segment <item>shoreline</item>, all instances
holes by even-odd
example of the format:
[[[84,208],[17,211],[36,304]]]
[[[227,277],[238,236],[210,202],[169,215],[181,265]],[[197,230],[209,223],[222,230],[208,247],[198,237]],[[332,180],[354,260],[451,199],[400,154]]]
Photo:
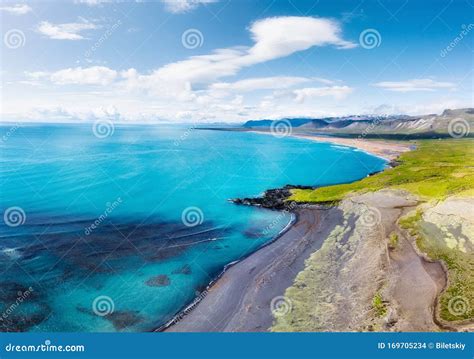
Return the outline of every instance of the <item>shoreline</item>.
[[[399,141],[385,140],[377,140],[354,138],[356,139],[329,136],[303,135],[298,134],[291,137],[308,139],[319,142],[334,144],[357,149],[376,156],[386,160],[389,162],[396,161],[400,155],[413,149],[411,144],[403,143]]]
[[[207,285],[206,289],[189,304],[176,314],[167,322],[159,327],[152,330],[156,332],[193,331],[207,331],[208,327],[193,326],[192,323],[198,323],[201,321],[194,319],[197,307],[202,306],[208,309],[213,307],[213,305],[206,305],[205,301],[209,294],[216,292],[212,290],[222,282],[225,276],[233,276],[228,272],[234,268],[244,268],[246,259],[266,256],[263,252],[275,243],[282,240],[289,231],[296,226],[300,217],[297,212],[297,210],[293,210],[294,220],[289,223],[282,232],[273,239],[243,259],[227,264],[219,275]],[[381,158],[389,162],[389,166],[396,165],[396,159],[404,152],[411,150],[413,146],[407,145],[400,147],[393,147],[392,143],[383,142],[388,146],[382,147],[386,150],[391,149],[389,157],[386,152],[382,153],[366,146],[361,146],[361,143],[373,145],[373,141],[369,140],[356,140],[344,138],[333,137],[294,135],[293,133],[292,137],[314,141],[341,145],[363,151]],[[316,250],[313,250],[303,258],[299,258],[302,264],[298,271],[292,274],[292,280],[283,288],[276,284],[275,289],[281,297],[287,288],[291,286],[294,279],[304,268],[304,261]],[[329,233],[329,229],[335,227],[338,223],[331,223],[327,228],[328,233],[318,242],[323,242]],[[269,131],[245,131],[248,132],[272,135]],[[273,320],[273,315],[267,313],[266,321]],[[249,278],[243,279],[238,277],[235,281],[245,281],[249,282]],[[338,210],[336,206],[331,206],[328,209]],[[201,318],[205,323],[207,318]],[[300,243],[293,243],[297,247]],[[350,140],[351,145],[347,144]],[[339,222],[343,220],[340,218]]]
[[[362,134],[357,137],[345,137],[334,135],[303,132],[291,132],[283,134],[274,134],[268,129],[242,128],[198,128],[201,130],[235,132],[244,132],[269,135],[279,138],[284,137],[289,137],[309,140],[317,142],[326,143],[342,146],[358,150],[383,159],[390,163],[393,168],[396,165],[397,159],[402,153],[415,149],[416,145],[412,142],[418,140],[415,138],[410,138],[405,140],[384,138],[376,139],[368,138]]]
[[[355,149],[383,159],[390,163],[396,162],[400,155],[413,149],[414,144],[404,143],[400,141],[383,139],[377,140],[362,138],[352,138],[311,134],[301,133],[293,133],[286,135],[289,137],[309,140],[322,143],[327,143]],[[270,131],[256,130],[252,129],[244,132],[256,133],[269,135],[273,135]]]
[[[220,276],[209,285],[206,293],[193,308],[187,307],[166,324],[153,331],[176,332],[250,332],[267,331],[273,323],[273,317],[271,307],[274,300],[283,296],[285,291],[292,283],[297,274],[304,269],[304,262],[315,251],[319,249],[332,229],[341,219],[340,211],[335,207],[301,205],[295,209],[295,222],[286,227],[286,231],[251,254],[238,262],[234,262],[227,266]]]
[[[382,227],[401,235],[399,248],[395,250],[386,244],[387,234],[379,233],[375,242],[384,248],[378,248],[381,259],[375,267],[367,267],[364,258],[368,251],[362,250],[355,252],[358,259],[338,262],[336,267],[352,266],[359,261],[357,267],[375,271],[380,280],[376,295],[395,299],[386,302],[387,317],[374,316],[373,310],[366,311],[372,306],[373,298],[366,296],[371,290],[363,292],[364,300],[356,303],[349,298],[343,307],[362,306],[358,312],[367,312],[365,317],[356,319],[351,311],[342,316],[337,315],[323,326],[309,331],[374,331],[415,331],[462,330],[464,325],[450,325],[439,318],[439,300],[449,280],[445,269],[440,261],[427,260],[426,256],[421,255],[412,241],[397,224],[405,208],[414,208],[416,200],[408,200],[411,195],[404,191],[381,190],[362,195],[350,195],[337,205],[298,204],[290,212],[296,214],[294,223],[289,223],[282,233],[242,260],[230,263],[216,279],[206,288],[205,295],[194,301],[164,326],[156,331],[179,332],[230,332],[295,331],[294,327],[281,326],[280,317],[271,312],[276,301],[278,312],[280,305],[292,307],[290,294],[289,305],[287,295],[296,287],[308,285],[300,280],[314,254],[320,254],[323,246],[331,246],[333,231],[348,224],[350,236],[367,229],[359,223],[363,216],[357,206],[364,208],[368,205],[383,214],[382,219],[393,218]],[[358,148],[381,158],[381,149],[392,166],[397,166],[399,155],[416,147],[412,144],[389,143],[381,148],[381,141],[363,140],[354,140],[343,138],[293,135],[293,137],[326,142],[352,147],[347,141],[359,144]],[[402,273],[410,273],[411,282],[418,283],[415,287],[403,279]],[[332,214],[332,219],[322,221],[321,210]],[[335,282],[350,284],[352,279],[334,277]],[[306,228],[305,233],[295,236],[295,229],[302,226]],[[368,288],[373,284],[369,281],[356,287]],[[356,202],[347,207],[356,198],[365,198],[360,204]],[[297,322],[311,313],[306,310]],[[376,148],[366,148],[367,144],[373,146],[375,142]],[[251,131],[256,133],[271,134],[267,132]],[[345,216],[351,212],[352,220]],[[320,287],[327,288],[322,280]],[[366,234],[373,237],[373,230]],[[325,298],[322,308],[327,305]],[[363,272],[357,278],[364,277]],[[352,206],[351,211],[345,211]]]
[[[238,264],[250,256],[259,251],[270,245],[284,235],[298,220],[298,214],[294,212],[290,212],[291,216],[291,219],[287,225],[273,238],[269,241],[265,243],[260,247],[246,256],[239,259],[231,262],[224,266],[223,270],[209,283],[201,294],[194,299],[191,303],[187,305],[181,310],[176,314],[168,321],[162,325],[150,331],[157,332],[167,331],[171,327],[179,322],[195,308],[207,295],[211,289],[229,269]]]

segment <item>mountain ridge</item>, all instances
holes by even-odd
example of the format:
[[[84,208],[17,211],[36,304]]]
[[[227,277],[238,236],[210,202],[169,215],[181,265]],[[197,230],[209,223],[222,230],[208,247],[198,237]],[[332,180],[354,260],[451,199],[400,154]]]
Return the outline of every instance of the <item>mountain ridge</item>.
[[[284,118],[276,120],[265,119],[261,120],[251,120],[246,122],[241,126],[245,129],[263,130],[271,128],[279,123],[284,126],[291,127],[292,130],[298,132],[314,132],[332,134],[346,134],[351,135],[364,133],[377,134],[388,134],[393,135],[402,134],[431,134],[450,135],[453,137],[467,137],[474,136],[469,129],[474,128],[474,108],[465,108],[461,109],[445,109],[441,115],[432,114],[419,116],[397,115],[389,115],[385,116],[373,115],[363,115],[336,117],[308,118]]]

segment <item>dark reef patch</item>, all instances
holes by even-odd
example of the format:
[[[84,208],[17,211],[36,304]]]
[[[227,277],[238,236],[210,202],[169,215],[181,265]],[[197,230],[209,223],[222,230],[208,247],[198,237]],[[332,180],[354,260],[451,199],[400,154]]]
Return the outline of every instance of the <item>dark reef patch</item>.
[[[4,282],[0,284],[0,332],[23,332],[28,330],[41,323],[49,317],[51,310],[41,292],[31,287],[28,287],[23,284],[15,282]]]
[[[28,221],[18,230],[13,231],[10,227],[2,226],[3,236],[0,240],[0,250],[14,248],[17,256],[0,255],[0,267],[8,268],[8,275],[0,285],[0,313],[9,309],[16,301],[19,294],[29,290],[28,286],[18,283],[14,278],[25,278],[26,271],[32,279],[34,289],[28,298],[5,318],[0,319],[0,332],[21,332],[28,331],[48,319],[52,313],[48,304],[58,287],[70,282],[86,283],[87,289],[96,291],[102,288],[108,275],[140,270],[145,263],[156,263],[179,256],[198,245],[206,249],[211,244],[210,239],[225,237],[237,229],[231,227],[219,228],[213,222],[208,220],[196,227],[187,227],[180,221],[164,221],[157,217],[153,217],[144,222],[132,221],[128,218],[108,217],[92,229],[91,224],[96,222],[97,218],[82,216],[70,216],[51,213],[28,213]],[[118,311],[107,317],[118,330],[133,326],[143,320],[136,312]],[[171,278],[158,276],[149,280],[148,284],[154,286],[165,286],[170,284]],[[192,274],[191,267],[187,264],[178,269],[180,274]],[[85,305],[76,307],[80,312],[96,315]]]
[[[215,227],[212,222],[207,221],[198,227],[187,227],[180,222],[164,222],[157,220],[144,223],[132,223],[107,220],[93,230],[85,234],[85,224],[94,222],[79,219],[75,221],[71,219],[67,221],[63,218],[57,223],[50,223],[46,225],[33,218],[30,225],[24,225],[29,233],[21,236],[21,244],[17,245],[22,261],[48,256],[54,266],[48,270],[57,272],[55,276],[51,276],[49,286],[77,277],[86,277],[92,273],[107,273],[114,274],[126,269],[132,269],[141,265],[145,262],[160,262],[181,255],[195,244],[203,243],[212,238],[225,237],[233,229],[229,228],[224,229]],[[41,277],[44,268],[34,267],[29,271],[32,275],[37,274]],[[63,225],[67,222],[67,230]]]
[[[172,274],[183,274],[188,275],[192,274],[192,270],[190,265],[188,264],[186,264],[181,267],[177,269],[172,271]]]
[[[112,324],[116,330],[122,330],[133,326],[142,322],[143,322],[144,318],[136,311],[116,310],[103,316],[103,318],[107,320],[112,323]],[[98,315],[91,309],[80,306],[76,308],[79,312],[94,316]]]
[[[158,275],[147,280],[145,283],[148,286],[155,287],[159,287],[168,286],[170,283],[171,282],[168,276],[164,274],[160,274],[162,275]]]
[[[140,316],[138,312],[134,311],[115,311],[105,316],[105,318],[111,322],[116,330],[122,330],[138,324],[143,321],[143,317]]]
[[[263,236],[262,229],[263,227],[254,226],[252,227],[246,228],[243,233],[246,238],[253,239],[257,239],[262,237]]]

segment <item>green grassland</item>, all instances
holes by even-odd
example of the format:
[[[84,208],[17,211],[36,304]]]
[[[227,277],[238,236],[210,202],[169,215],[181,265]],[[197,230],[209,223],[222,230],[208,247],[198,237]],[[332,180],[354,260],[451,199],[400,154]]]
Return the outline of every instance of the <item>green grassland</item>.
[[[474,195],[474,139],[468,139],[451,140],[421,140],[416,142],[417,149],[400,155],[401,165],[352,183],[323,187],[312,190],[304,190],[298,189],[292,190],[292,196],[288,199],[300,202],[334,202],[343,199],[348,193],[374,191],[385,188],[403,189],[407,190],[423,199],[442,199],[450,195],[462,193]]]

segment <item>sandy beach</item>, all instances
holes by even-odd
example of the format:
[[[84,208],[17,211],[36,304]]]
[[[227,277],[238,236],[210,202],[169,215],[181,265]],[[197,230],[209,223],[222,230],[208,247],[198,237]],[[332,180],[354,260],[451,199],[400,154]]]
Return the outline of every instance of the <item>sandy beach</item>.
[[[288,135],[297,138],[308,139],[310,140],[355,148],[390,161],[396,160],[402,153],[409,151],[413,149],[413,145],[407,142],[396,141],[392,140],[377,140],[362,138],[350,138],[331,136],[326,136],[303,133],[292,133]],[[274,135],[269,131],[265,130],[256,130],[253,129],[246,132]]]
[[[390,161],[397,159],[401,154],[412,149],[412,145],[406,142],[382,140],[376,140],[361,138],[347,138],[311,135],[299,134],[294,134],[293,137],[309,139],[320,142],[325,142],[345,146],[353,147],[386,159]]]

